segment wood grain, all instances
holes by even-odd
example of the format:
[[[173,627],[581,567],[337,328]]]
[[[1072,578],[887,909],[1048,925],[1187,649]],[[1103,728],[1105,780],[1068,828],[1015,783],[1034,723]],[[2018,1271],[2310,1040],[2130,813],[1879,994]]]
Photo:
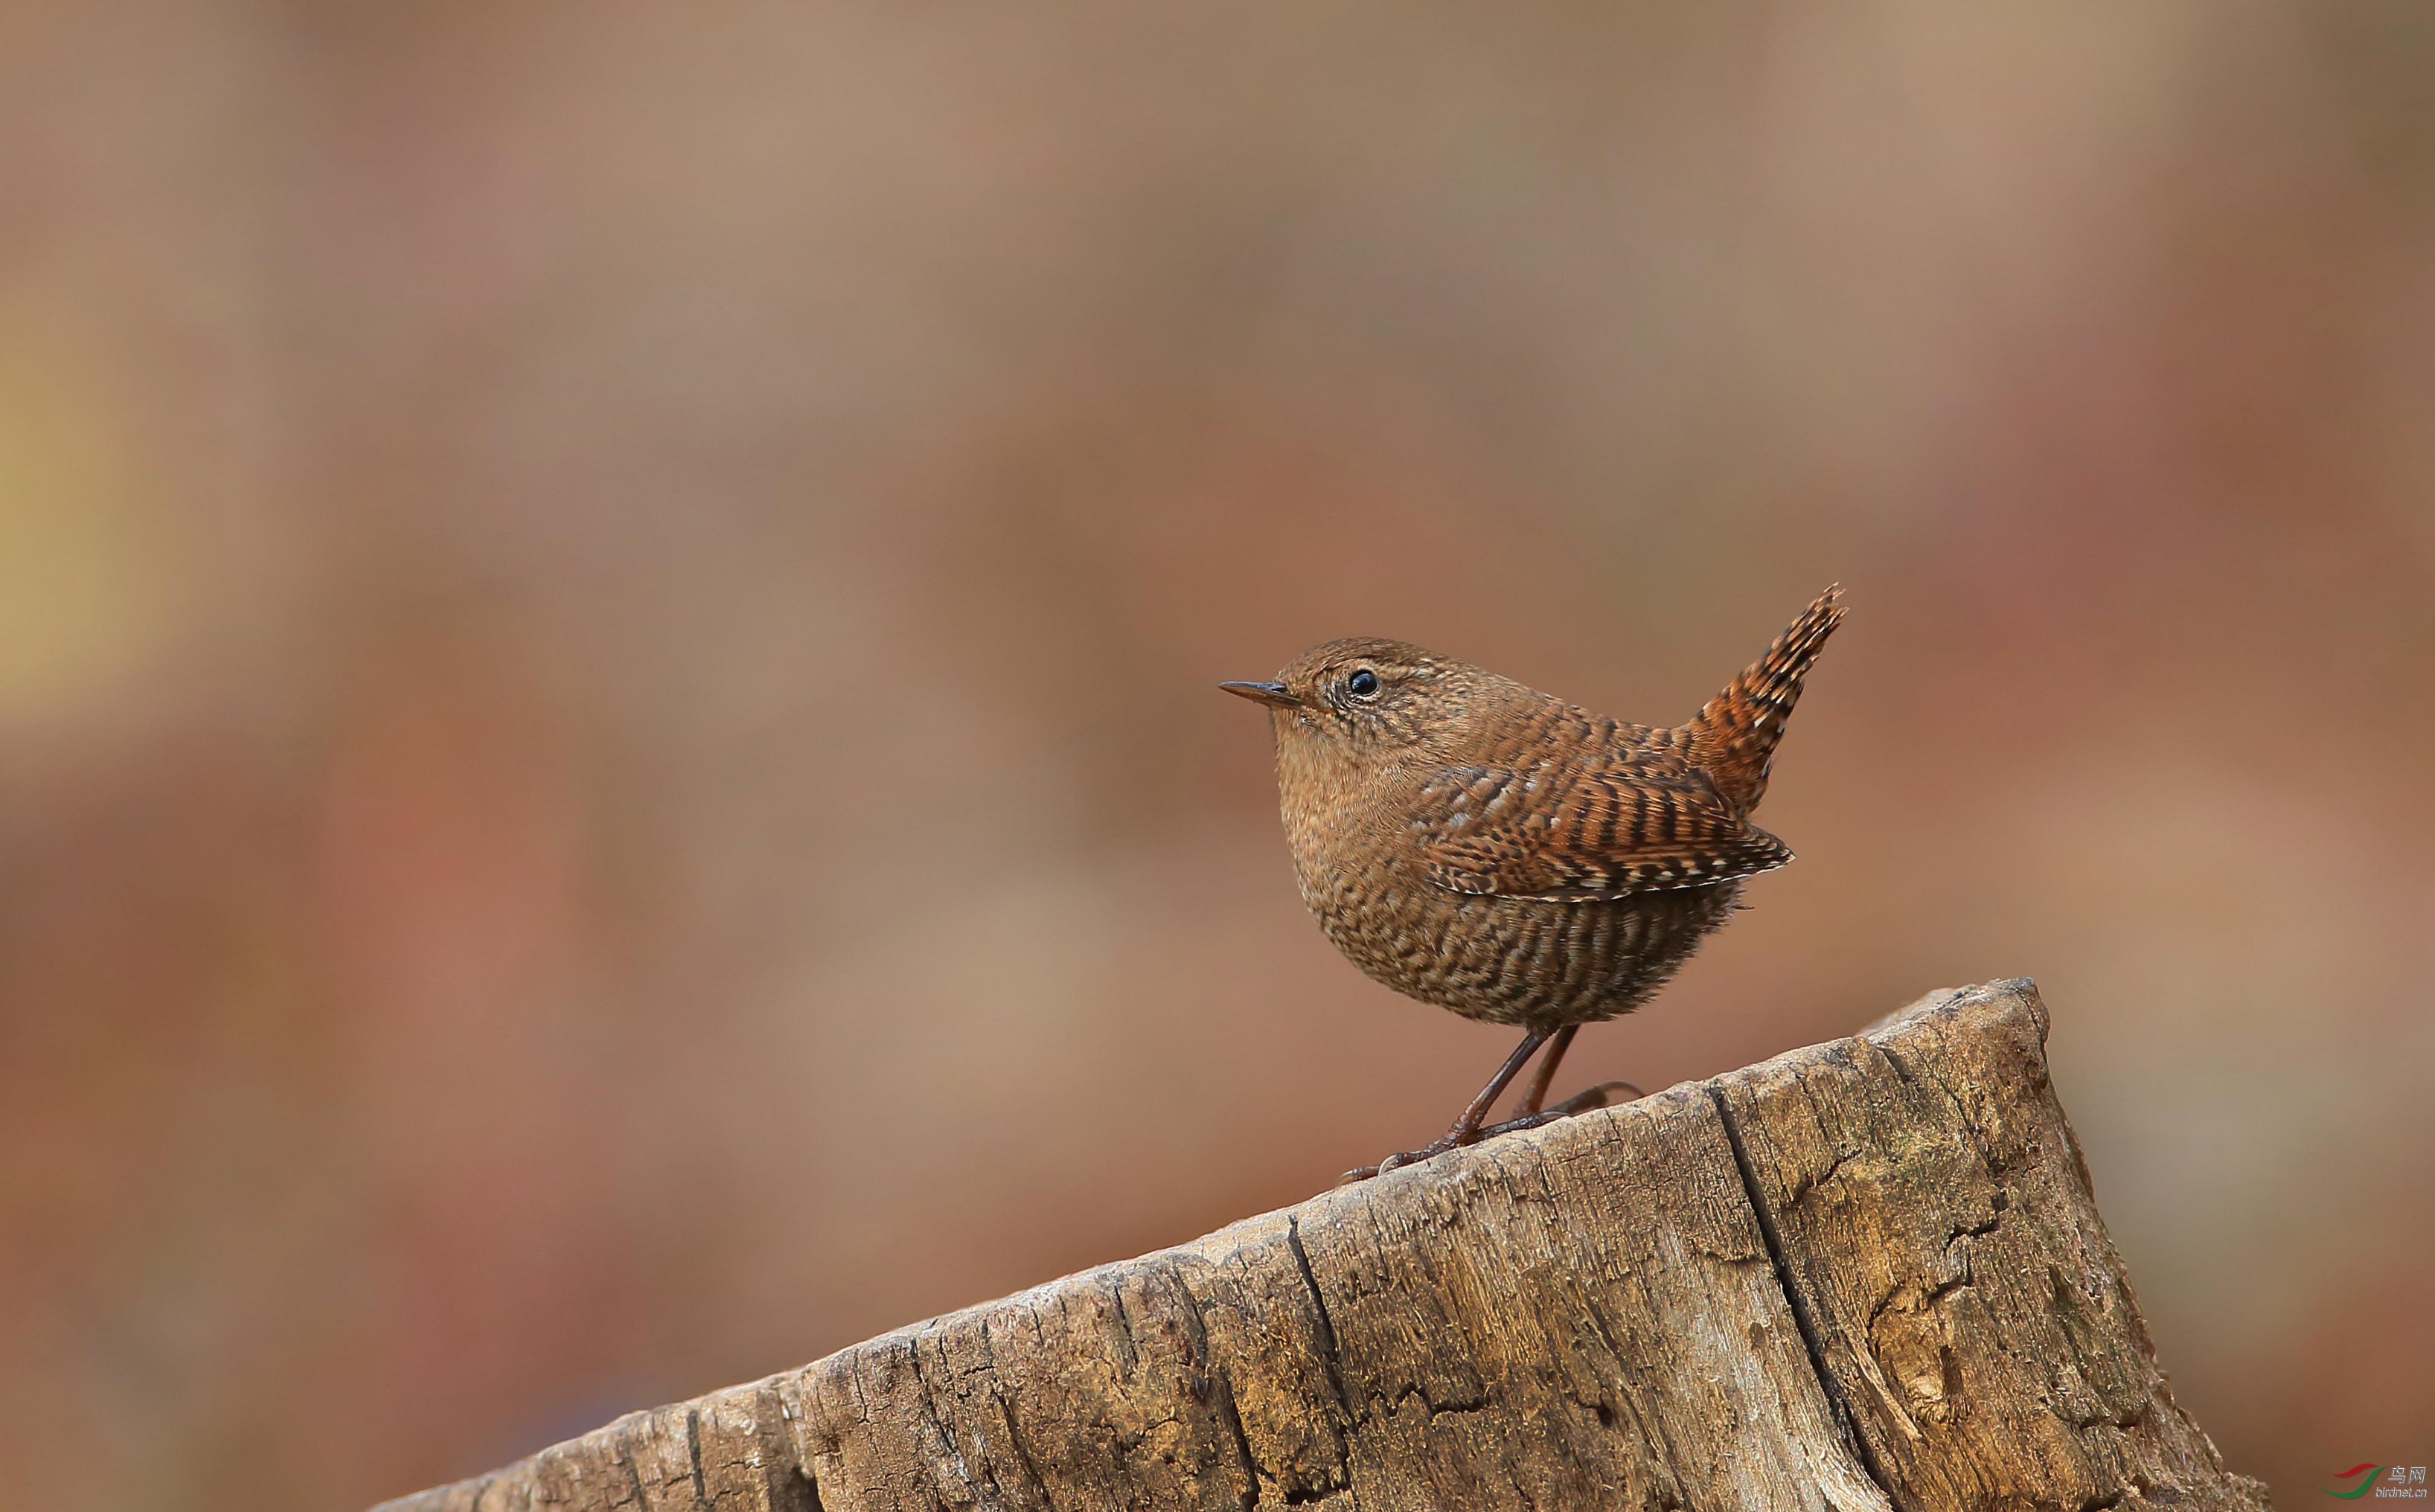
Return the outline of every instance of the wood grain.
[[[1086,1272],[857,1345],[797,1371],[628,1418],[490,1476],[387,1503],[387,1512],[1028,1508],[1728,1508],[1937,1509],[2265,1508],[2263,1487],[2233,1473],[2171,1398],[2046,1070],[2046,1011],[2029,982],[1936,994],[1862,1035],[1487,1143],[1240,1223],[1187,1246]]]

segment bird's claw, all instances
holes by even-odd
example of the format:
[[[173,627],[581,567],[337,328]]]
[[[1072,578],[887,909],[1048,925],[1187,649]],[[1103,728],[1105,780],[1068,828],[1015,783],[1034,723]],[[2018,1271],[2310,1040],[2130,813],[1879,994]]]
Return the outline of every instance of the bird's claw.
[[[1552,1108],[1468,1131],[1451,1133],[1420,1149],[1390,1155],[1376,1164],[1350,1169],[1339,1177],[1337,1186],[1348,1185],[1406,1166],[1419,1162],[1497,1135],[1541,1126],[1568,1116],[1610,1106],[1614,1091],[1629,1091],[1634,1098],[1645,1095],[1637,1086],[1627,1081],[1615,1080],[1599,1083]]]
[[[1482,1138],[1536,1127],[1568,1117],[1613,1105],[1612,1091],[1618,1090],[1629,1091],[1634,1098],[1644,1095],[1636,1084],[1616,1080],[1599,1083],[1547,1109],[1521,1115],[1483,1128],[1478,1137]]]
[[[1597,1083],[1562,1103],[1550,1111],[1556,1116],[1566,1116],[1610,1106],[1615,1101],[1611,1094],[1617,1091],[1628,1091],[1632,1096],[1624,1101],[1634,1100],[1646,1095],[1638,1086],[1628,1081],[1616,1079]]]
[[[1464,1144],[1475,1143],[1489,1131],[1473,1130],[1461,1138],[1452,1133],[1419,1149],[1392,1154],[1373,1165],[1359,1167],[1343,1173],[1337,1185],[1347,1185],[1393,1170],[1428,1160]]]

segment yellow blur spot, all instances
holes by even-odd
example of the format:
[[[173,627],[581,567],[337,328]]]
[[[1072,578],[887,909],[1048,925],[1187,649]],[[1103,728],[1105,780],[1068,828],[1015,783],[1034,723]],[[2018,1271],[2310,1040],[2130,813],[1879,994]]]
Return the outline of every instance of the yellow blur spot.
[[[158,650],[166,623],[165,577],[155,543],[147,539],[138,469],[130,451],[123,411],[82,351],[33,332],[0,309],[0,725],[20,726],[74,717],[119,696]]]

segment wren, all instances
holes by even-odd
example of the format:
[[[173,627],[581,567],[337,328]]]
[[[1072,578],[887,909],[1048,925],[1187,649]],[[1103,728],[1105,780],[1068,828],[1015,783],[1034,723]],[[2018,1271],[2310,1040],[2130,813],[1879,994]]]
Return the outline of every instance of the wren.
[[[1281,807],[1302,898],[1328,937],[1365,973],[1398,991],[1474,1019],[1523,1028],[1525,1038],[1442,1140],[1349,1174],[1354,1180],[1499,1133],[1602,1105],[1622,1083],[1604,1083],[1550,1110],[1543,1106],[1557,1067],[1580,1026],[1628,1013],[1650,997],[1735,908],[1744,880],[1793,859],[1783,842],[1749,821],[1766,788],[1773,752],[1813,662],[1844,614],[1831,586],[1688,723],[1664,730],[1601,716],[1481,668],[1395,640],[1335,639],[1304,652],[1270,680],[1219,684],[1269,708],[1275,739]],[[1488,1126],[1488,1111],[1542,1046],[1547,1050],[1512,1120]]]

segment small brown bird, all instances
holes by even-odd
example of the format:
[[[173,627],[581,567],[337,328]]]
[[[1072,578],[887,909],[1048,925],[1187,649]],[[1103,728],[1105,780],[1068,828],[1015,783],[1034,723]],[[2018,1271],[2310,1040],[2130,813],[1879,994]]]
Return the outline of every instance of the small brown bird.
[[[1482,669],[1401,642],[1362,638],[1333,640],[1304,653],[1270,680],[1219,684],[1271,710],[1282,808],[1303,899],[1329,938],[1368,975],[1399,991],[1477,1020],[1524,1027],[1522,1042],[1441,1141],[1350,1174],[1352,1179],[1443,1152],[1492,1133],[1604,1105],[1611,1082],[1543,1113],[1546,1089],[1579,1025],[1625,1014],[1649,998],[1733,908],[1744,879],[1792,859],[1784,844],[1748,820],[1765,792],[1772,753],[1812,663],[1845,613],[1832,586],[1686,725],[1661,730],[1603,717]],[[1543,1044],[1549,1047],[1513,1121],[1484,1128],[1487,1111]]]

